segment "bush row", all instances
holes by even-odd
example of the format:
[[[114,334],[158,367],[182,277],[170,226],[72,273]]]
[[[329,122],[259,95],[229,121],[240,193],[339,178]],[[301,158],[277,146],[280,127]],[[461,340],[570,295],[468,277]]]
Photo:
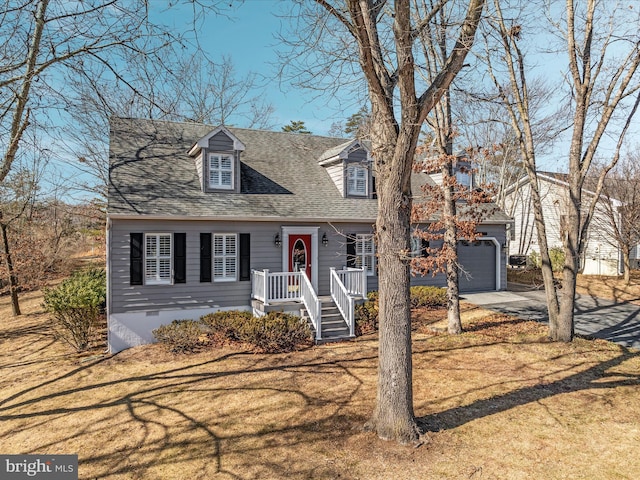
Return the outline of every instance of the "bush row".
[[[365,302],[356,307],[356,335],[361,335],[374,332],[378,330],[378,292],[374,291],[369,293]],[[447,306],[447,301],[446,288],[427,286],[415,286],[410,288],[410,303],[412,308],[426,307],[433,308]]]
[[[251,345],[255,351],[267,353],[276,353],[289,352],[310,344],[311,340],[311,331],[306,323],[296,316],[279,312],[272,312],[260,317],[256,317],[245,311],[223,311],[206,315],[197,320],[175,320],[170,324],[162,326],[154,330],[153,334],[157,341],[165,345],[170,351],[178,353],[195,351],[206,346],[239,343]]]

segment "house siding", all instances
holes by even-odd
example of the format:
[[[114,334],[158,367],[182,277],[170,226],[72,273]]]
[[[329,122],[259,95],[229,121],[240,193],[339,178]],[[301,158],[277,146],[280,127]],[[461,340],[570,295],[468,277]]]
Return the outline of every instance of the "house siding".
[[[345,181],[345,175],[343,163],[339,162],[340,163],[335,164],[325,167],[328,174],[338,190],[343,197],[345,193],[344,189]]]
[[[281,231],[281,227],[319,227],[319,237],[326,232],[329,242],[328,246],[318,245],[318,292],[322,295],[328,294],[330,286],[329,272],[331,267],[342,268],[346,263],[346,233],[372,233],[371,227],[365,224],[346,224],[330,226],[326,224],[299,224],[259,222],[156,221],[112,220],[110,231],[109,266],[111,283],[110,290],[110,313],[116,313],[183,308],[206,308],[217,309],[250,304],[251,281],[200,282],[200,233],[250,233],[250,268],[257,270],[283,271],[283,247],[274,246],[274,236]],[[162,285],[130,285],[130,236],[131,232],[186,233],[186,282],[182,284]],[[377,288],[377,281],[370,281],[370,287]]]
[[[605,216],[603,205],[598,203],[591,224],[586,234],[582,268],[584,274],[618,275],[619,270],[619,250],[617,246],[608,221]],[[535,224],[530,184],[528,182],[513,190],[506,198],[505,210],[514,217],[514,240],[509,243],[509,255],[518,254],[529,255],[534,251],[539,253],[540,249]],[[546,235],[549,248],[563,248],[561,229],[561,222],[568,199],[568,191],[566,187],[540,178],[539,182],[545,225]],[[592,197],[586,196],[585,207]]]
[[[283,270],[283,247],[274,246],[274,236],[281,231],[281,227],[318,227],[318,238],[326,232],[329,242],[327,247],[318,242],[318,293],[326,296],[330,291],[330,267],[341,268],[346,267],[346,235],[372,233],[371,225],[363,224],[312,225],[281,223],[257,222],[152,221],[112,220],[110,231],[109,264],[110,276],[110,313],[135,312],[182,308],[206,308],[217,309],[250,304],[251,281],[200,282],[200,233],[250,233],[250,266],[252,270],[268,270],[278,272]],[[186,283],[167,285],[130,285],[130,236],[131,232],[186,233]],[[495,238],[500,245],[506,241],[504,225],[486,225],[481,227],[486,236]],[[442,274],[412,277],[412,285],[445,285],[445,280]],[[466,270],[478,271],[478,265],[496,265],[485,261],[483,256],[468,255],[464,258],[475,259],[473,264],[464,265]],[[506,258],[501,254],[500,271],[500,289],[506,288]],[[378,289],[378,277],[373,275],[368,277],[368,290]]]

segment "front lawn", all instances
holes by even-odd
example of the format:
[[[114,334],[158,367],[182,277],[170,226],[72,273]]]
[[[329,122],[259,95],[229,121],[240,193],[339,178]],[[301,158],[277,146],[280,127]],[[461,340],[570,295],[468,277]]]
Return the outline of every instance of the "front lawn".
[[[23,317],[11,318],[7,297],[0,298],[0,348],[0,452],[7,454],[46,453],[79,455],[79,478],[140,479],[507,479],[611,479],[636,478],[640,469],[640,355],[603,341],[577,340],[570,345],[547,343],[543,326],[470,307],[464,312],[466,333],[454,338],[439,332],[438,323],[444,312],[417,311],[414,338],[414,400],[416,413],[429,432],[428,442],[417,448],[382,441],[361,429],[373,407],[376,391],[377,340],[373,334],[351,342],[324,345],[286,354],[257,354],[222,348],[189,355],[174,355],[157,345],[134,348],[109,357],[99,349],[79,356],[51,337],[41,305],[42,297],[35,293],[23,298]]]

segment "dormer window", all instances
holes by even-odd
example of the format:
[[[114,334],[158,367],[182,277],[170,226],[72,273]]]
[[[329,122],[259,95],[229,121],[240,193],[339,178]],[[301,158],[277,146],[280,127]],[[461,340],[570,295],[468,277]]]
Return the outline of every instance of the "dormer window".
[[[234,174],[234,160],[232,155],[226,155],[213,153],[209,155],[209,173],[208,177],[209,181],[209,188],[232,189],[234,188],[233,182]]]
[[[347,169],[347,194],[357,196],[367,196],[368,192],[367,190],[368,170],[367,168],[359,165],[349,165]]]

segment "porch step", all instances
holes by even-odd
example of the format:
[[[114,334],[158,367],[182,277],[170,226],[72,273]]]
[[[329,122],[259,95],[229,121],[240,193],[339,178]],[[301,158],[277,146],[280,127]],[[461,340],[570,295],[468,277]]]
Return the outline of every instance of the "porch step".
[[[352,338],[349,333],[349,328],[331,297],[320,297],[321,304],[322,332],[322,339],[315,342],[319,344],[348,340]],[[302,316],[308,323],[315,336],[315,330],[304,306],[301,311]]]

